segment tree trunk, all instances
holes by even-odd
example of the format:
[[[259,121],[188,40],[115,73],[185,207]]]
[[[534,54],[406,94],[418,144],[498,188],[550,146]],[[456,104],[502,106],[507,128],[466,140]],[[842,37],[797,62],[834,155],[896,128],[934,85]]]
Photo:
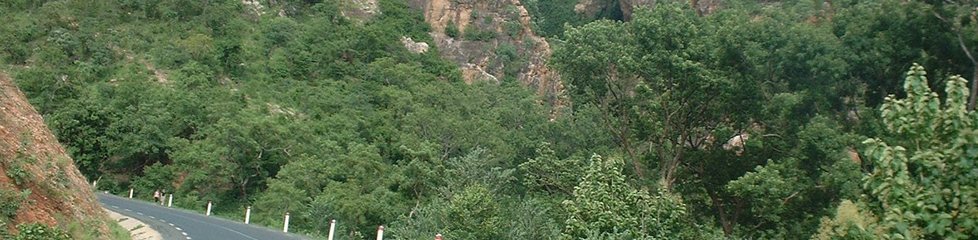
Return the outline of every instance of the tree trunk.
[[[629,108],[622,103],[627,99],[634,84],[630,80],[634,80],[629,78],[621,79],[618,76],[617,66],[611,65],[608,70],[609,76],[607,81],[605,82],[608,92],[602,102],[602,108],[606,110],[604,112],[606,124],[618,136],[621,146],[625,151],[628,156],[628,161],[631,163],[637,177],[641,180],[645,179],[644,171],[635,151],[632,147],[630,132],[631,124],[629,112]],[[616,116],[621,119],[621,123],[616,126],[613,120]],[[613,107],[612,103],[619,104]]]
[[[625,153],[627,153],[629,159],[632,163],[632,166],[635,170],[635,176],[644,181],[645,177],[645,171],[642,170],[642,164],[638,162],[638,158],[635,153],[635,149],[632,149],[631,139],[631,132],[628,130],[631,129],[631,120],[625,110],[620,110],[622,120],[621,139],[621,143],[623,148],[625,148]]]
[[[955,22],[950,21],[939,13],[935,11],[931,13],[940,20],[952,26],[954,31],[960,48],[973,65],[973,73],[971,81],[970,93],[967,106],[967,111],[974,111],[976,104],[976,98],[978,94],[978,61],[972,53],[973,49],[967,46],[964,40],[963,31]],[[978,8],[975,8],[971,13],[970,21],[978,21]],[[978,23],[973,25],[978,29]],[[959,21],[959,18],[954,20]]]
[[[673,158],[668,161],[659,161],[663,164],[660,164],[660,183],[663,188],[667,190],[672,190],[671,188],[676,178],[675,173],[679,165],[682,161],[683,157],[685,151],[681,149],[675,151]]]
[[[976,106],[976,98],[978,98],[978,63],[974,63],[973,66],[973,75],[971,79],[971,82],[970,93],[967,106],[967,110],[970,111],[974,111]]]
[[[970,93],[967,106],[967,111],[974,111],[976,103],[976,98],[978,94],[978,61],[972,54],[972,49],[965,44],[963,36],[961,29],[956,29],[957,33],[956,33],[958,42],[961,49],[965,53],[966,57],[970,60],[973,66],[973,73],[971,81]],[[976,20],[975,16],[973,11],[972,20]]]
[[[706,190],[708,194],[715,209],[716,213],[723,228],[724,234],[728,236],[732,235],[733,227],[733,222],[728,219],[724,206],[715,192],[708,188],[704,190]]]

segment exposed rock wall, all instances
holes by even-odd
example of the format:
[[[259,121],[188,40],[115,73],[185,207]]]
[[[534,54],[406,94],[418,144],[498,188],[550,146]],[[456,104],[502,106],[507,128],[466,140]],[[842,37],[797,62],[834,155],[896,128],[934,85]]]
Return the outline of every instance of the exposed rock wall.
[[[341,14],[351,19],[362,21],[362,20],[367,19],[379,13],[380,11],[379,6],[377,0],[346,0],[341,2]]]
[[[559,97],[563,89],[559,76],[546,65],[551,53],[550,45],[545,39],[536,35],[531,28],[530,16],[519,0],[409,0],[410,5],[424,12],[425,19],[432,27],[431,35],[442,57],[456,63],[462,70],[465,81],[469,83],[477,81],[489,81],[498,82],[510,78],[535,89],[539,95],[548,97],[551,104],[559,105]]]
[[[579,0],[577,4],[574,5],[574,10],[577,14],[581,14],[588,17],[588,18],[592,18],[598,14],[599,12],[603,11],[607,8],[612,7],[617,7],[617,5],[613,5],[615,2],[611,0]]]

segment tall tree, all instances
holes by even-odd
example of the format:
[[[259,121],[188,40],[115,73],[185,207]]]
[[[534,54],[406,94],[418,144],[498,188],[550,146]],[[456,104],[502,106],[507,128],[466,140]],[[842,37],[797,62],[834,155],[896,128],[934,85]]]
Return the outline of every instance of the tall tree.
[[[724,127],[745,129],[748,111],[750,104],[741,104],[758,97],[740,86],[755,85],[747,81],[734,81],[723,69],[715,67],[714,53],[705,20],[686,7],[673,4],[664,4],[652,9],[642,9],[635,13],[632,21],[626,23],[600,21],[566,31],[567,40],[554,51],[554,62],[571,86],[577,104],[593,104],[602,110],[604,123],[626,155],[638,179],[646,179],[644,161],[657,162],[659,184],[670,189],[677,178],[677,171],[684,165],[688,152],[709,147],[714,130]]]
[[[874,164],[874,170],[864,180],[864,186],[871,194],[868,199],[870,208],[882,216],[881,225],[886,231],[885,239],[968,239],[978,235],[978,177],[975,161],[978,156],[978,114],[967,109],[968,90],[965,79],[955,76],[947,80],[945,100],[941,100],[936,92],[930,91],[923,66],[916,65],[908,72],[904,88],[908,95],[900,100],[890,95],[881,109],[881,115],[888,131],[896,136],[892,141],[876,138],[866,140],[867,154]]]
[[[605,159],[598,155],[593,155],[581,181],[574,189],[573,198],[563,203],[569,214],[563,233],[564,238],[631,239],[645,239],[652,238],[693,239],[709,233],[708,229],[698,229],[690,220],[686,207],[676,196],[663,191],[652,193],[642,190],[638,190],[629,185],[621,171],[622,162],[614,158]]]
[[[975,110],[978,93],[978,62],[976,48],[978,45],[978,1],[972,0],[953,0],[949,1],[924,1],[930,4],[929,10],[933,15],[944,23],[950,28],[952,36],[952,41],[968,59],[972,67],[972,75],[970,91],[970,96],[967,103],[967,109],[971,111]]]

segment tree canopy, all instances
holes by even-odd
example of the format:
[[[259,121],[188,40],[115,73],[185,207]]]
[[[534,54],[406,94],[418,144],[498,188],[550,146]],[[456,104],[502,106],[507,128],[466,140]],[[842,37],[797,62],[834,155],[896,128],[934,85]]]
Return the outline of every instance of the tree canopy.
[[[148,192],[162,188],[177,195],[176,206],[197,210],[214,201],[217,214],[236,218],[246,206],[253,206],[255,224],[278,225],[284,212],[291,212],[293,230],[314,236],[325,236],[329,219],[337,219],[341,237],[355,239],[370,238],[378,225],[385,225],[393,238],[422,239],[441,233],[448,239],[880,239],[965,239],[976,235],[976,160],[978,138],[971,97],[977,96],[975,50],[978,39],[973,1],[725,1],[721,4],[693,1],[661,1],[637,9],[623,22],[618,1],[523,0],[534,29],[554,47],[548,63],[566,86],[567,105],[554,106],[512,77],[496,82],[464,82],[458,66],[441,57],[423,8],[411,8],[420,1],[379,0],[377,14],[355,20],[348,13],[351,1],[256,1],[260,7],[231,0],[109,1],[7,1],[0,4],[1,70],[11,73],[85,174],[106,190]],[[427,53],[410,52],[400,40],[406,37],[432,46]],[[518,56],[512,44],[488,44],[502,58]],[[604,4],[595,15],[580,15],[574,8],[585,2]],[[469,37],[488,38],[506,29],[465,29]],[[926,81],[924,67],[938,81]]]

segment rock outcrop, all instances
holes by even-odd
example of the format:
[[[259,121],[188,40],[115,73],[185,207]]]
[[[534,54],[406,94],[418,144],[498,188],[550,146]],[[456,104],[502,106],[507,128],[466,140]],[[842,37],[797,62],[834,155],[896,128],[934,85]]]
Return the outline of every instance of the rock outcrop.
[[[401,42],[408,50],[409,51],[413,53],[420,54],[427,52],[429,48],[428,44],[424,42],[415,42],[412,38],[406,37],[402,37]]]
[[[577,4],[576,3],[574,7],[574,11],[578,14],[584,15],[589,18],[593,18],[599,13],[609,8],[616,8],[619,6],[614,4],[617,2],[609,0],[579,0]]]
[[[632,14],[635,9],[642,7],[653,7],[655,0],[620,0],[619,2],[623,16],[626,21],[631,19]]]
[[[432,27],[431,35],[442,57],[456,63],[462,71],[466,82],[470,83],[478,81],[504,81],[508,79],[514,79],[527,86],[535,89],[537,93],[548,98],[551,104],[558,105],[563,86],[557,73],[549,68],[546,63],[551,54],[550,44],[545,39],[536,35],[531,28],[530,16],[519,0],[408,0],[411,6],[424,12],[425,19]]]
[[[64,229],[69,225],[76,224],[88,232],[79,234],[87,234],[96,239],[110,238],[109,219],[97,202],[90,186],[75,166],[72,160],[45,124],[43,119],[29,103],[24,95],[5,74],[0,73],[0,204],[4,213],[0,218],[0,222],[6,222],[6,229],[12,232],[17,223],[39,223]],[[12,210],[16,213],[8,216]],[[72,236],[78,239],[82,236]]]
[[[349,19],[360,21],[368,19],[381,12],[380,11],[379,6],[377,0],[345,0],[340,2],[341,14]]]

